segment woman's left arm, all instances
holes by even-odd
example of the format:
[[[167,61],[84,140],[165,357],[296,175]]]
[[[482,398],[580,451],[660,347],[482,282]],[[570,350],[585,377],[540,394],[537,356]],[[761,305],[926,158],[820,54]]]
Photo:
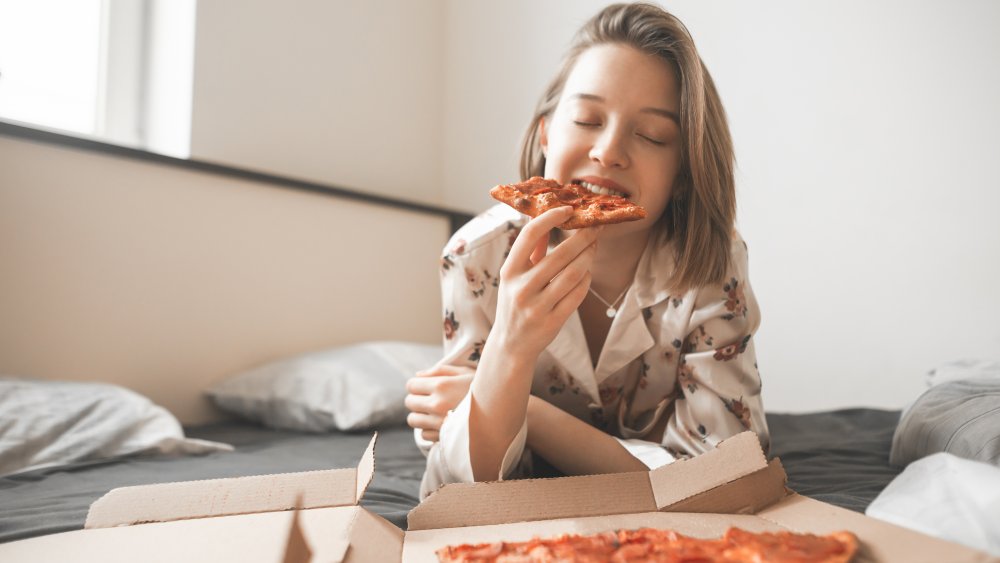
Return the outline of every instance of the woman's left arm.
[[[649,470],[646,465],[627,451],[618,440],[542,399],[532,395],[529,399],[527,410],[527,447],[565,475],[601,474]]]

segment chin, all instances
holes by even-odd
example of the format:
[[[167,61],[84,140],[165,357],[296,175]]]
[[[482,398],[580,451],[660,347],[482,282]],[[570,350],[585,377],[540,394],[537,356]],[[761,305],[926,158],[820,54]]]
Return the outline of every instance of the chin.
[[[655,220],[651,221],[647,218],[642,220],[606,225],[604,230],[601,234],[600,238],[610,238],[650,231],[655,224]]]

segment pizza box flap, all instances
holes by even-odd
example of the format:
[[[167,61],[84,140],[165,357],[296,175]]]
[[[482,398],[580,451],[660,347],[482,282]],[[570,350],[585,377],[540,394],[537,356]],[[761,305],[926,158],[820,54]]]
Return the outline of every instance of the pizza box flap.
[[[737,514],[755,514],[764,508],[778,502],[791,492],[786,488],[787,477],[779,458],[775,458],[764,468],[719,486],[691,496],[661,509],[666,512]]]
[[[293,512],[282,511],[169,521],[130,526],[77,530],[26,539],[0,544],[0,561],[99,563],[174,563],[178,562],[245,563],[251,562],[280,563],[302,553],[288,550],[288,536],[293,523]],[[401,549],[402,532],[397,529],[396,547],[384,538],[369,547],[352,539],[368,511],[359,506],[344,506],[303,510],[298,515],[298,525],[314,561],[351,563],[365,560],[353,558],[353,553],[372,553],[387,546],[394,553]],[[371,561],[399,561],[398,554],[387,557],[367,559]]]
[[[724,512],[732,505],[734,488],[722,489],[722,485],[769,468],[755,433],[745,432],[721,442],[714,450],[690,459],[678,461],[652,471],[477,483],[458,483],[445,485],[429,496],[408,514],[408,530],[421,530],[564,518],[673,510],[672,506],[699,495],[698,501],[685,506],[685,511]],[[781,492],[766,499],[756,498],[750,504],[759,508],[784,496],[784,470],[779,475],[769,474],[770,479],[779,479],[781,485],[754,492],[757,498],[764,492]],[[747,486],[735,488],[743,492]]]
[[[649,472],[649,480],[657,509],[661,510],[702,492],[710,490],[767,467],[767,461],[756,434],[752,432],[744,432],[720,442],[716,448],[688,460],[669,464]]]
[[[402,555],[404,532],[383,518],[359,507],[349,524],[348,539],[343,542],[343,550],[336,554],[328,548],[321,557],[312,551],[312,542],[329,541],[332,529],[320,529],[318,535],[315,526],[309,534],[298,525],[298,515],[300,511],[296,508],[292,525],[288,531],[282,563],[310,563],[316,561],[336,563],[353,563],[374,561],[399,562]],[[339,559],[330,560],[331,555],[339,555]]]
[[[655,511],[647,472],[630,472],[624,473],[478,483],[456,483],[443,486],[408,513],[408,530],[419,530],[483,525],[524,521],[534,521],[569,517]]]
[[[343,506],[290,511],[256,513],[151,523],[140,525],[70,531],[0,544],[0,561],[72,561],[76,563],[174,563],[178,562],[245,563],[302,563],[311,562],[335,563],[400,562],[404,532],[384,519],[357,505]]]
[[[377,438],[377,433],[372,439],[356,468],[336,469],[132,486],[113,489],[93,503],[90,507],[84,527],[89,529],[196,518],[288,510],[297,507],[297,499],[301,498],[301,508],[345,506],[358,504],[374,475],[374,448]]]

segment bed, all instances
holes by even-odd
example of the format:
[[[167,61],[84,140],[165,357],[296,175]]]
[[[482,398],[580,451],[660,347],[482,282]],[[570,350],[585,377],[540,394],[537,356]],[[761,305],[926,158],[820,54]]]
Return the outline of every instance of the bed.
[[[0,543],[9,541],[82,528],[89,505],[112,488],[140,484],[355,466],[370,439],[369,432],[320,434],[277,431],[242,422],[227,422],[187,428],[188,436],[233,444],[236,450],[192,457],[139,457],[67,465],[0,478]],[[769,414],[768,420],[772,434],[772,456],[780,457],[788,475],[790,488],[823,501],[861,512],[900,471],[888,464],[888,453],[899,412],[869,409],[850,409],[810,414]],[[361,504],[405,530],[406,513],[416,505],[424,461],[408,428],[399,426],[380,429],[376,452],[376,475]]]

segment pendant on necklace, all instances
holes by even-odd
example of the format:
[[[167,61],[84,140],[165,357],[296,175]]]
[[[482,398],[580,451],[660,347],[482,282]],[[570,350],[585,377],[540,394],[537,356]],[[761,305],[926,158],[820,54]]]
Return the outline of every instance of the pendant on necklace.
[[[608,308],[606,312],[607,317],[612,318],[616,317],[617,311],[615,308]]]

